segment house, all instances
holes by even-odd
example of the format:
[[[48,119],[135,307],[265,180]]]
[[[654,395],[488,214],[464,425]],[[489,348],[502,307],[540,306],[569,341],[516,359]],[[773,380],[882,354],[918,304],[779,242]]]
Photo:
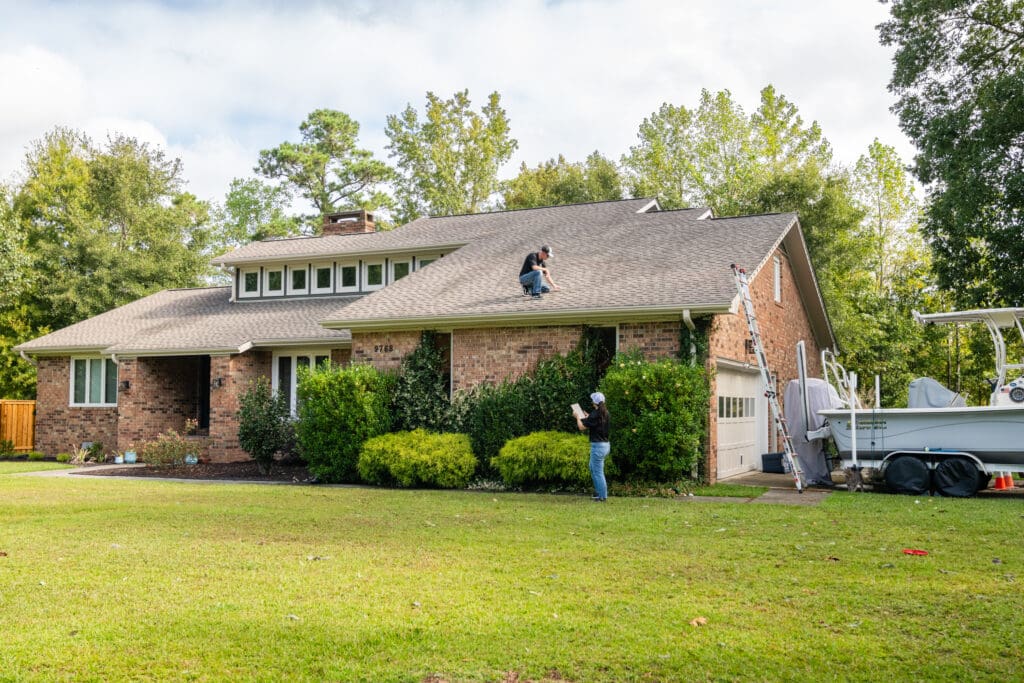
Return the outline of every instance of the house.
[[[239,396],[254,377],[265,376],[294,403],[297,368],[329,358],[335,363],[368,362],[382,369],[396,369],[427,329],[438,332],[450,359],[450,384],[453,392],[528,372],[542,356],[571,351],[586,328],[620,351],[638,348],[649,360],[678,355],[684,329],[702,329],[708,336],[707,366],[713,371],[707,471],[715,480],[760,467],[760,453],[773,449],[765,401],[730,265],[746,267],[767,357],[781,384],[796,376],[795,343],[805,339],[813,374],[821,348],[834,346],[833,335],[795,213],[715,219],[707,208],[664,211],[650,198],[446,217],[421,218],[390,232],[374,232],[373,215],[359,211],[326,216],[323,236],[268,240],[248,244],[213,261],[231,274],[232,286],[163,291],[16,347],[38,364],[37,446],[50,455],[87,440],[122,450],[194,418],[209,439],[209,457],[216,462],[245,459],[237,439]],[[553,246],[552,273],[562,289],[538,300],[523,295],[517,276],[524,257],[543,243]]]

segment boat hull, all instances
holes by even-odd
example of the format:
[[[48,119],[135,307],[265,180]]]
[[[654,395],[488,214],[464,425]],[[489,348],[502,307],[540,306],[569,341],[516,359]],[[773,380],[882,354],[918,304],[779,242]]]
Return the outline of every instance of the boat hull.
[[[1024,406],[993,406],[989,407],[881,409],[856,411],[857,461],[880,461],[887,454],[899,451],[929,451],[933,452],[952,451],[971,453],[985,464],[1024,468]],[[850,427],[850,411],[840,409],[820,411],[829,421],[832,437],[843,460],[852,458],[852,433]]]

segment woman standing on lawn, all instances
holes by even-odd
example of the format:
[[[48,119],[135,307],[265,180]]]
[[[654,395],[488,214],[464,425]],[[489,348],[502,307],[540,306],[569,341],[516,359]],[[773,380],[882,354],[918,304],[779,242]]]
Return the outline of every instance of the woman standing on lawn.
[[[597,502],[604,502],[607,497],[607,485],[604,473],[604,462],[610,451],[609,434],[609,414],[605,404],[605,396],[599,392],[595,392],[589,395],[595,407],[591,414],[586,414],[582,417],[576,416],[577,424],[579,430],[589,429],[589,439],[591,446],[589,466],[596,494],[592,499]]]

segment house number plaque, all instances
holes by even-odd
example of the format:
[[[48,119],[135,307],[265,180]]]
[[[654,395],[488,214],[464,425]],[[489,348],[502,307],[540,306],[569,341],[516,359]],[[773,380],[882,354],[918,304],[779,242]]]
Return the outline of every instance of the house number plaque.
[[[394,346],[391,344],[379,344],[374,346],[374,353],[388,353],[394,351]]]

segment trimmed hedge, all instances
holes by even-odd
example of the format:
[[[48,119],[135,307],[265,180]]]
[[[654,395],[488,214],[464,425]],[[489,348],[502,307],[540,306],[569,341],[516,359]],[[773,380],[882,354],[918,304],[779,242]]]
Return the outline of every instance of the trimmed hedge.
[[[551,485],[588,486],[591,482],[589,467],[590,444],[586,435],[552,431],[542,431],[509,440],[491,462],[505,483],[511,486],[540,486]],[[606,476],[614,470],[610,456],[605,463]]]
[[[468,484],[477,464],[468,436],[460,434],[438,434],[418,429],[412,431],[393,433],[371,438],[364,443],[358,461],[358,472],[367,483],[410,487],[418,486],[444,488],[464,488]]]
[[[357,464],[362,446],[368,439],[388,432],[391,428],[390,397],[395,383],[394,376],[382,373],[369,365],[358,364],[347,367],[327,366],[308,371],[301,370],[297,390],[300,417],[295,427],[298,449],[313,475],[325,482],[358,482]]]

